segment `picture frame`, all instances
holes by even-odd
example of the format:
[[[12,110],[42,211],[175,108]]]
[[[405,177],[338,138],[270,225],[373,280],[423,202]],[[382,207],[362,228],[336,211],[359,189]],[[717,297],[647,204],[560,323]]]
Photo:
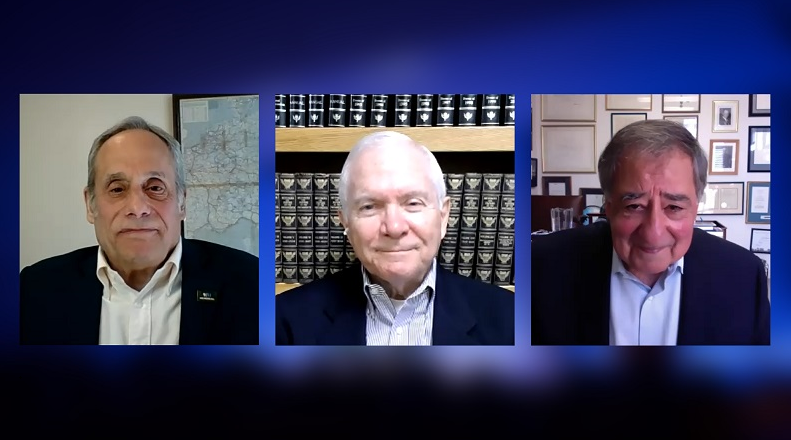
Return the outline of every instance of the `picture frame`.
[[[771,224],[770,186],[770,182],[766,181],[747,181],[747,210],[745,223],[752,224]]]
[[[571,195],[571,176],[542,176],[542,195],[564,195],[566,196]]]
[[[541,147],[542,173],[596,173],[596,125],[543,125],[541,129]]]
[[[611,113],[611,138],[621,129],[632,123],[639,121],[646,120],[647,118],[647,113]]]
[[[580,187],[578,193],[584,197],[584,207],[595,206],[602,207],[605,203],[603,190],[600,188],[596,188],[588,187],[584,188]]]
[[[712,139],[710,144],[708,160],[709,164],[709,175],[738,175],[739,139],[719,140]]]
[[[711,182],[708,183],[698,204],[698,215],[744,215],[744,182]]]
[[[698,115],[674,115],[672,116],[664,116],[664,120],[670,120],[678,123],[684,126],[688,129],[695,139],[698,139]]]
[[[259,232],[258,214],[259,210],[259,94],[173,94],[172,98],[173,132],[180,144],[185,165],[185,175],[187,195],[186,207],[188,214],[182,224],[182,237],[206,240],[244,251],[258,256]],[[236,204],[244,204],[244,209]]]
[[[712,104],[712,132],[717,133],[738,132],[738,121],[739,117],[738,106],[739,102],[735,100],[715,100]]]
[[[749,143],[747,172],[770,172],[771,164],[770,131],[770,126],[749,126],[748,143]]]
[[[770,99],[770,94],[749,94],[749,110],[748,114],[752,117],[759,116],[771,116]]]
[[[559,121],[570,122],[596,122],[596,95],[582,95],[560,94],[558,95],[541,95],[541,121],[551,121],[555,122]]]
[[[608,110],[633,111],[638,111],[642,110],[647,111],[652,111],[652,94],[607,94],[605,97],[605,109]]]
[[[539,185],[537,184],[538,180],[537,177],[538,161],[536,158],[531,158],[531,188],[537,187]]]
[[[755,253],[767,254],[771,254],[771,250],[770,229],[752,228],[751,231],[750,246],[750,250]]]
[[[700,106],[701,94],[662,94],[662,113],[700,113]]]

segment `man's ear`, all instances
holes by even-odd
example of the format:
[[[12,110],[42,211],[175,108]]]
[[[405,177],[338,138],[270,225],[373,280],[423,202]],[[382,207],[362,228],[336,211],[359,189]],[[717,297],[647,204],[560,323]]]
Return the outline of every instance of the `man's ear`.
[[[446,235],[449,217],[450,201],[450,197],[446,196],[442,202],[441,213],[441,239],[444,239],[445,235]]]
[[[185,189],[181,198],[181,203],[179,207],[180,216],[180,220],[183,221],[186,219],[186,189]]]
[[[91,207],[90,199],[90,195],[87,186],[83,192],[85,206],[86,208],[86,219],[90,224],[94,224],[95,220],[95,214]]]
[[[348,230],[348,222],[347,224],[348,219],[346,219],[342,210],[338,210],[338,214],[340,221],[344,228],[344,232],[346,235],[346,231]]]

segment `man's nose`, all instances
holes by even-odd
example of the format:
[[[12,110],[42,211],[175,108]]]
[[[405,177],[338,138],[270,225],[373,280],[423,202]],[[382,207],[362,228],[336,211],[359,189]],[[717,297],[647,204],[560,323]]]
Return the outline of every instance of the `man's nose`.
[[[144,190],[140,189],[141,190],[130,190],[127,196],[127,203],[126,207],[127,211],[127,215],[141,217],[149,215],[151,210],[150,200]]]
[[[667,217],[661,205],[652,205],[647,211],[641,226],[641,234],[646,242],[650,244],[659,244],[660,239],[664,236],[667,229]]]
[[[390,204],[385,210],[382,225],[382,232],[386,235],[393,237],[399,237],[405,234],[408,230],[408,225],[403,212],[400,206]]]

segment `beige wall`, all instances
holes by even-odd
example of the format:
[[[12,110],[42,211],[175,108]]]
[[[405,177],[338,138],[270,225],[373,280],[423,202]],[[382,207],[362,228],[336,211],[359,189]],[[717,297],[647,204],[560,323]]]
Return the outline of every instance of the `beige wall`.
[[[82,192],[87,180],[87,157],[93,140],[102,132],[127,116],[138,115],[172,133],[173,128],[172,119],[171,95],[20,95],[20,269],[47,257],[58,255],[83,247],[97,245],[93,227],[86,219]]]

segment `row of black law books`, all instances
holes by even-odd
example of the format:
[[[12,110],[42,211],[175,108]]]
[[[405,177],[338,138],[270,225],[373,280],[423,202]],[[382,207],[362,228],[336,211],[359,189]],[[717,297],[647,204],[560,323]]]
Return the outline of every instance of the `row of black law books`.
[[[447,232],[439,247],[438,263],[450,271],[496,285],[514,285],[514,261],[515,183],[514,174],[480,173],[444,173],[450,206]],[[340,206],[339,191],[340,173],[276,173],[276,235],[275,254],[276,282],[304,284],[344,269],[357,259],[346,235],[338,213]]]
[[[275,127],[420,127],[443,126],[491,126],[514,125],[515,95],[485,94],[429,94],[399,95],[373,94],[369,95],[319,94],[277,94],[275,102]]]

